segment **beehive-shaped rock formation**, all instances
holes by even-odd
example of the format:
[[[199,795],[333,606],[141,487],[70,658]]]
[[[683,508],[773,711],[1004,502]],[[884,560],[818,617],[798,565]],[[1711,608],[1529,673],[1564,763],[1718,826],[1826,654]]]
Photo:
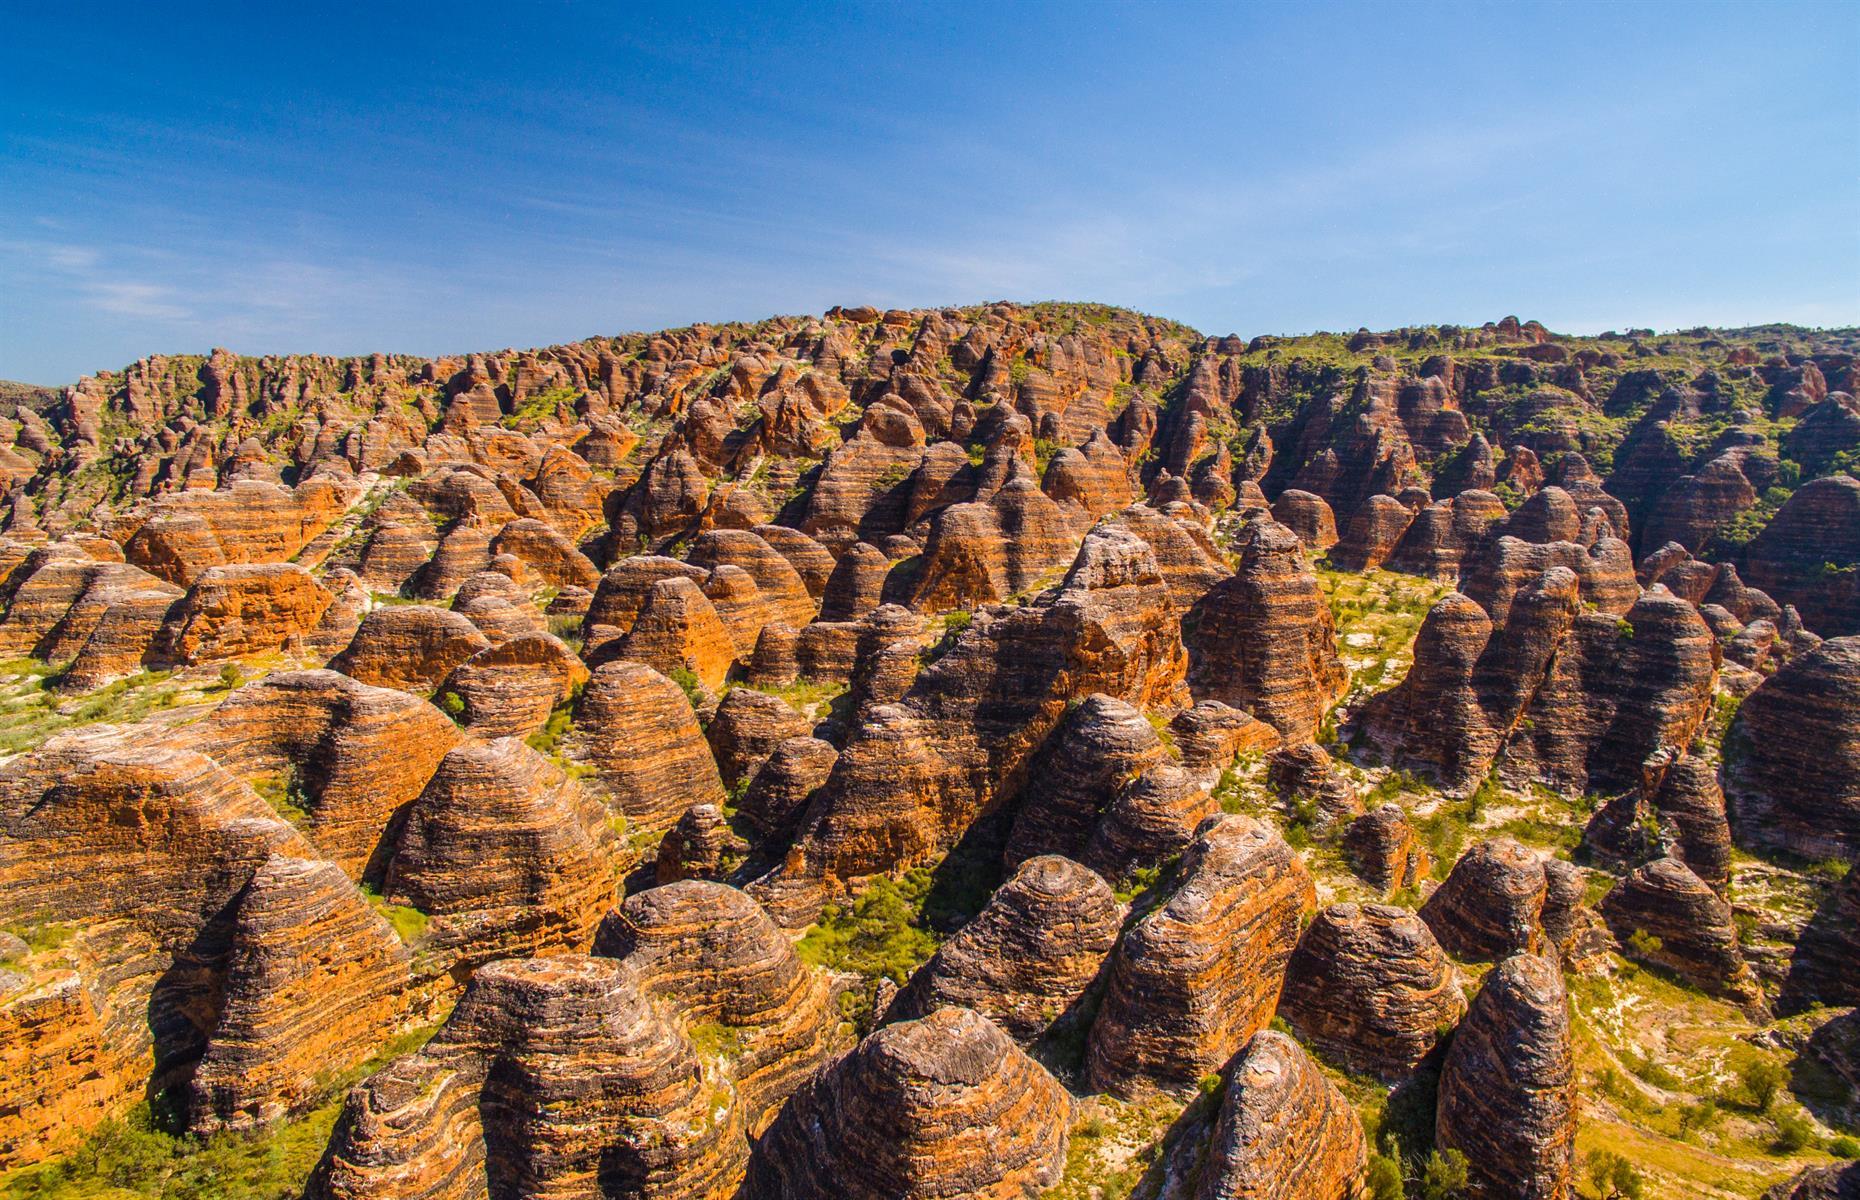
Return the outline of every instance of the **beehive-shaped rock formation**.
[[[1367,1147],[1361,1122],[1343,1094],[1322,1073],[1296,1041],[1273,1030],[1257,1032],[1227,1068],[1225,1091],[1194,1200],[1350,1200],[1359,1195],[1367,1161]]]
[[[1316,903],[1312,881],[1301,860],[1272,829],[1247,817],[1220,816],[1206,822],[1180,867],[1182,883],[1170,898],[1129,930],[1113,955],[1108,991],[1088,1042],[1087,1075],[1094,1088],[1128,1095],[1147,1086],[1181,1092],[1221,1065],[1272,1017],[1303,914]]]
[[[1572,1194],[1577,1107],[1567,998],[1561,974],[1553,960],[1521,954],[1504,961],[1489,974],[1454,1037],[1444,1064],[1438,1090],[1436,1144],[1466,1155],[1471,1183],[1485,1195],[1537,1200],[1562,1200]]]
[[[1441,1034],[1463,1015],[1466,1004],[1455,972],[1426,923],[1408,910],[1386,905],[1341,904],[1322,910],[1304,933],[1289,963],[1279,1010],[1297,1032],[1325,1054],[1355,1070],[1389,1078],[1402,1077],[1433,1049]]]
[[[948,941],[915,974],[894,1003],[892,1016],[905,1019],[923,1016],[947,1005],[968,1008],[988,1017],[1023,1045],[1031,1044],[1078,1002],[1097,975],[1116,940],[1123,913],[1108,885],[1092,871],[1062,857],[1049,855],[1026,859],[996,892],[981,912]]]
[[[1187,619],[1191,664],[1190,681],[1198,698],[1213,698],[1252,713],[1294,741],[1312,740],[1325,710],[1342,693],[1347,676],[1337,657],[1333,619],[1294,533],[1273,521],[1257,520],[1247,526],[1240,546],[1241,564],[1236,574],[1207,593]]]
[[[890,1025],[875,1032],[796,1095],[757,1146],[743,1193],[745,1200],[798,1200],[819,1195],[824,1179],[843,1200],[915,1200],[959,1196],[1009,1200],[1057,1183],[1064,1166],[1072,1104],[1064,1089],[987,1019],[965,1009],[943,1008],[922,1019]]]

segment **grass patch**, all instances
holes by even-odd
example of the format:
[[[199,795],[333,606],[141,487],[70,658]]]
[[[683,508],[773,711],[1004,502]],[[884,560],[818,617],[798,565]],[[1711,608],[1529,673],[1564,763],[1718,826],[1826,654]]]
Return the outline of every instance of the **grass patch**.
[[[412,944],[424,937],[430,922],[428,915],[413,907],[391,903],[385,899],[377,888],[370,884],[361,884],[361,891],[370,903],[387,921],[404,943]]]
[[[252,781],[253,790],[281,817],[301,830],[307,830],[311,822],[311,815],[301,781],[295,770],[288,769],[282,772],[261,776]]]
[[[46,688],[58,671],[54,667],[28,659],[0,664],[0,757],[33,751],[50,738],[74,728],[101,722],[130,724],[177,705],[214,698],[194,691],[183,690],[168,671],[147,671],[113,682],[79,698],[65,698]]]

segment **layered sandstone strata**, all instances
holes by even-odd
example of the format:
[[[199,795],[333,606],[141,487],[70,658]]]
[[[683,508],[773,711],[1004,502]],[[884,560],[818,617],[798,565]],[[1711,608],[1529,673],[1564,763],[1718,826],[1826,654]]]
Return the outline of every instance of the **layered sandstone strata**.
[[[1072,1104],[1065,1090],[991,1022],[968,1009],[942,1008],[918,1020],[884,1026],[811,1082],[791,1100],[756,1148],[743,1194],[746,1200],[783,1200],[817,1196],[825,1179],[845,1200],[928,1200],[949,1195],[1009,1199],[1056,1184],[1064,1168]]]
[[[649,831],[665,830],[694,804],[722,804],[727,797],[715,761],[689,701],[678,685],[644,664],[618,660],[595,669],[574,708],[575,731],[571,743],[577,757],[595,769],[590,782],[633,828]]]
[[[1853,716],[1860,708],[1860,637],[1833,638],[1782,667],[1743,701],[1727,741],[1723,786],[1730,803],[1735,837],[1745,845],[1789,852],[1815,859],[1860,854],[1860,724]]]
[[[1295,742],[1312,740],[1325,710],[1341,695],[1348,677],[1337,656],[1334,622],[1296,534],[1273,521],[1258,520],[1247,525],[1240,548],[1241,562],[1237,573],[1208,592],[1185,621],[1191,660],[1190,681],[1198,698],[1212,698],[1252,713]]]
[[[1049,855],[1025,859],[979,914],[934,953],[898,996],[891,1013],[902,1020],[926,1015],[946,1006],[966,1007],[991,1019],[1022,1045],[1031,1044],[1073,1008],[1096,978],[1117,939],[1123,912],[1109,886],[1093,872],[1066,858]]]
[[[631,967],[609,959],[559,956],[494,962],[478,969],[445,1026],[422,1050],[398,1060],[352,1091],[306,1194],[316,1200],[389,1200],[510,1195],[568,1198],[612,1190],[683,1200],[722,1200],[740,1174],[745,1148],[742,1125],[734,1107],[712,1108],[721,1080],[700,1062],[686,1037],[653,1006]]]
[[[1206,822],[1180,867],[1182,883],[1169,898],[1126,932],[1113,955],[1107,992],[1089,1041],[1086,1068],[1092,1087],[1127,1095],[1147,1087],[1183,1092],[1220,1065],[1272,1018],[1303,915],[1316,904],[1313,884],[1301,860],[1272,829],[1248,817],[1220,816]]]
[[[1195,1195],[1196,1200],[1349,1200],[1361,1194],[1361,1182],[1367,1166],[1367,1144],[1358,1116],[1336,1085],[1328,1080],[1294,1039],[1268,1029],[1253,1036],[1225,1072],[1225,1091]]]
[[[1392,1079],[1400,1078],[1418,1064],[1466,1011],[1457,974],[1425,922],[1408,910],[1386,905],[1341,904],[1322,910],[1303,934],[1289,962],[1279,1011],[1297,1032],[1326,1055],[1354,1070]]]
[[[1455,1034],[1441,1073],[1436,1120],[1436,1144],[1445,1149],[1456,1149],[1467,1157],[1471,1180],[1481,1194],[1536,1200],[1562,1200],[1572,1194],[1577,1108],[1568,1001],[1560,972],[1552,959],[1520,954],[1501,963],[1488,976]]]

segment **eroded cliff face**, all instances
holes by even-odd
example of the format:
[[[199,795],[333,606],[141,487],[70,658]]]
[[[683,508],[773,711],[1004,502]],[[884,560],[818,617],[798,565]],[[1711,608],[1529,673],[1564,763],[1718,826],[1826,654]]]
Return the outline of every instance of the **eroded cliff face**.
[[[1567,339],[1526,321],[1246,342],[1100,306],[1003,305],[919,312],[856,310],[452,358],[153,358],[88,380],[0,424],[0,1169],[62,1155],[146,1098],[175,1131],[265,1137],[341,1110],[307,1190],[315,1198],[962,1196],[1357,1197],[1392,1171],[1418,1190],[1431,1150],[1463,1154],[1473,1195],[1574,1196],[1577,1115],[1655,1146],[1675,1140],[1607,1090],[1611,1062],[1665,1063],[1674,1105],[1707,1095],[1688,1056],[1763,1060],[1834,1081],[1803,1110],[1822,1142],[1851,1127],[1854,924],[1860,734],[1853,334],[1780,329]],[[1781,1177],[1767,1116],[1738,1106],[1684,1149],[1636,1160],[1661,1189],[1696,1195],[1694,1160],[1731,1161],[1752,1181]],[[1655,1039],[1643,1022],[1683,1003],[1690,1042]]]

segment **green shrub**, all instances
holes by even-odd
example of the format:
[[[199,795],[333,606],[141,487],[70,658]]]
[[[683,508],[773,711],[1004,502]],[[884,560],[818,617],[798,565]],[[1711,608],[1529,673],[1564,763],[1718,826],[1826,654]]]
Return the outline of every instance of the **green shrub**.
[[[809,929],[797,946],[804,960],[838,970],[850,971],[874,980],[883,976],[900,985],[935,951],[937,941],[923,921],[923,908],[934,882],[931,871],[919,866],[897,880],[886,877],[875,878],[863,892],[849,902],[827,905],[820,921]]]
[[[1839,1158],[1852,1159],[1860,1159],[1860,1139],[1851,1136],[1843,1135],[1833,1139],[1828,1146],[1829,1153]]]
[[[1775,1136],[1769,1146],[1772,1151],[1779,1154],[1793,1154],[1809,1146],[1814,1140],[1813,1128],[1806,1119],[1795,1113],[1784,1112],[1776,1114],[1772,1121]]]
[[[1366,1180],[1371,1200],[1405,1200],[1404,1182],[1401,1167],[1395,1159],[1379,1154],[1371,1156]]]
[[[1660,938],[1640,929],[1631,931],[1627,939],[1628,947],[1633,956],[1640,958],[1654,958],[1663,951],[1663,943]]]
[[[1769,1113],[1777,1095],[1787,1081],[1787,1070],[1772,1060],[1759,1058],[1751,1061],[1738,1071],[1739,1082],[1752,1107],[1759,1113]]]
[[[669,677],[678,685],[685,694],[688,701],[695,710],[702,706],[705,698],[705,690],[701,681],[694,672],[683,666],[672,668]]]
[[[1430,1152],[1423,1168],[1421,1182],[1421,1200],[1455,1200],[1468,1195],[1469,1181],[1468,1160],[1464,1154],[1454,1149]]]
[[[369,884],[361,884],[361,890],[368,901],[390,925],[398,937],[405,943],[412,944],[424,936],[430,921],[428,915],[413,907],[388,902],[377,888]]]
[[[1590,1152],[1585,1161],[1588,1176],[1597,1200],[1640,1200],[1644,1193],[1644,1183],[1637,1169],[1624,1156],[1612,1151],[1598,1149]]]
[[[456,692],[447,691],[438,698],[438,707],[456,722],[465,712],[465,702],[462,696]]]

